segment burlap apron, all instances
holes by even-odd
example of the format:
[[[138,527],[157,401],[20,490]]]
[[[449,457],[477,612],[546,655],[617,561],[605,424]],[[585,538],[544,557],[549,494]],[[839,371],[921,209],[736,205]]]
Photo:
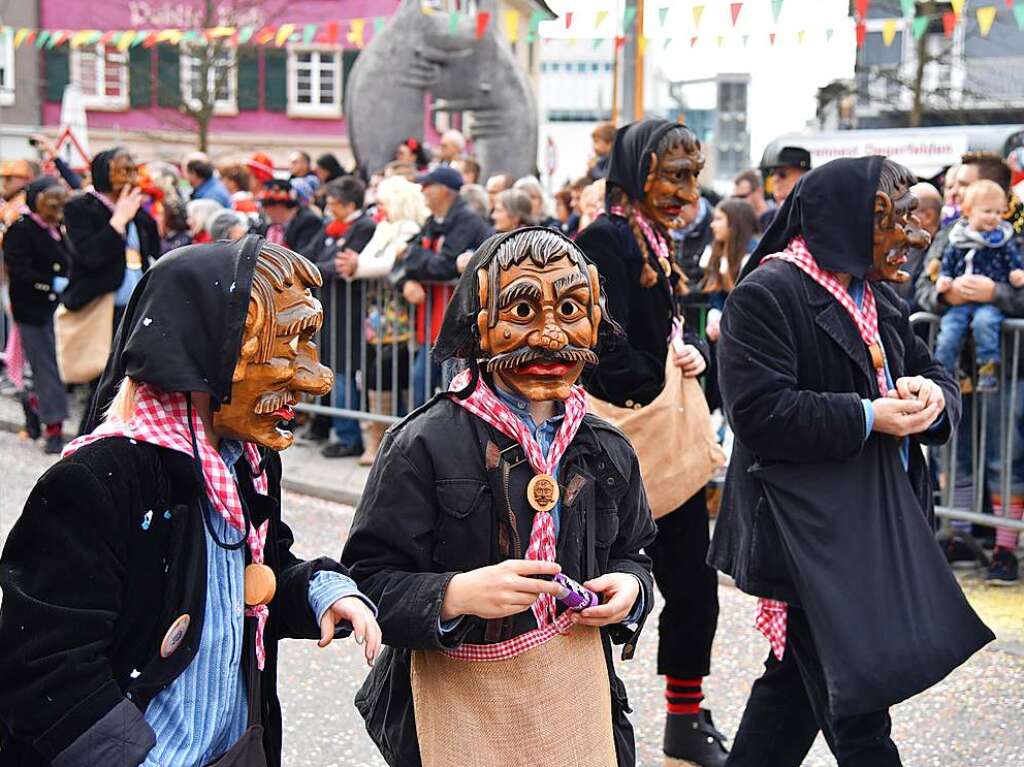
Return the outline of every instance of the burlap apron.
[[[416,651],[412,652],[411,681],[418,740],[423,767],[511,767],[515,765],[557,765],[561,767],[616,767],[609,680],[599,628],[577,626],[520,655],[502,660],[476,662],[452,658],[439,651]]]

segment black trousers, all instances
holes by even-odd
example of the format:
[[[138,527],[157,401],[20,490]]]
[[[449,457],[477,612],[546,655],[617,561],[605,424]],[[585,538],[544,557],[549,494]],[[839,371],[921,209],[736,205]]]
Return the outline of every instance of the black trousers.
[[[677,510],[657,520],[658,531],[655,540],[646,550],[653,562],[653,576],[665,602],[659,618],[658,674],[686,678],[702,677],[710,674],[710,656],[718,618],[717,574],[706,562],[709,540],[709,522],[705,491],[703,489]]]
[[[900,767],[901,761],[896,746],[890,738],[891,720],[887,710],[837,720],[829,713],[824,675],[804,611],[790,606],[788,618],[786,650],[782,661],[777,661],[771,651],[765,665],[765,672],[754,684],[727,762],[727,767],[796,767],[802,764],[818,732],[822,731],[839,767]]]

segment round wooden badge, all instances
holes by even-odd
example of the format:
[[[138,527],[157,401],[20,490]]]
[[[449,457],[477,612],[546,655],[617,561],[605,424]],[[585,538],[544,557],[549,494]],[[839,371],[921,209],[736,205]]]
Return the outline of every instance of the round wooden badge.
[[[530,506],[537,512],[548,512],[555,506],[559,498],[559,488],[557,483],[551,475],[544,473],[533,476],[527,487],[527,499]]]
[[[245,568],[244,579],[244,598],[247,606],[267,605],[273,598],[276,591],[276,577],[272,569],[268,565],[252,563]]]
[[[160,654],[162,658],[166,658],[173,654],[181,645],[190,625],[190,616],[184,613],[175,620],[167,631],[162,641],[160,648]]]

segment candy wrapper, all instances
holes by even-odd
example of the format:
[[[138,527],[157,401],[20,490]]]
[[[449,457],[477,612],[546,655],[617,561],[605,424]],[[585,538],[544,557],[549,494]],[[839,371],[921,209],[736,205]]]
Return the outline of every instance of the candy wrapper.
[[[561,586],[563,590],[555,597],[569,609],[579,611],[598,605],[600,601],[597,594],[570,578],[560,573],[553,577],[553,581]]]

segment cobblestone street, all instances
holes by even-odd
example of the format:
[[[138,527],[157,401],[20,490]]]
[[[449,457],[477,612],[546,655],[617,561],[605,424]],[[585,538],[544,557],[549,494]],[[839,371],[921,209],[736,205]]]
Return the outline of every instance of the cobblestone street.
[[[988,589],[974,573],[963,580],[972,602],[998,635],[998,640],[930,691],[893,709],[894,733],[906,765],[916,767],[1004,767],[1024,763],[1024,589]],[[280,691],[284,708],[284,765],[315,765],[347,767],[385,765],[367,737],[352,701],[366,671],[353,642],[339,642],[322,651],[312,642],[285,642],[282,646]],[[721,614],[715,650],[713,674],[704,687],[718,726],[728,734],[735,732],[746,696],[767,651],[767,644],[752,628],[754,600],[724,585],[720,588]],[[662,688],[654,672],[657,621],[652,620],[634,661],[620,665],[633,705],[640,766],[662,765],[660,746],[663,710]],[[285,497],[285,515],[296,534],[298,555],[338,554],[354,510],[350,507],[289,493]],[[33,483],[52,461],[12,433],[0,432],[0,538],[6,537]],[[820,737],[805,764],[816,767],[835,764]]]

